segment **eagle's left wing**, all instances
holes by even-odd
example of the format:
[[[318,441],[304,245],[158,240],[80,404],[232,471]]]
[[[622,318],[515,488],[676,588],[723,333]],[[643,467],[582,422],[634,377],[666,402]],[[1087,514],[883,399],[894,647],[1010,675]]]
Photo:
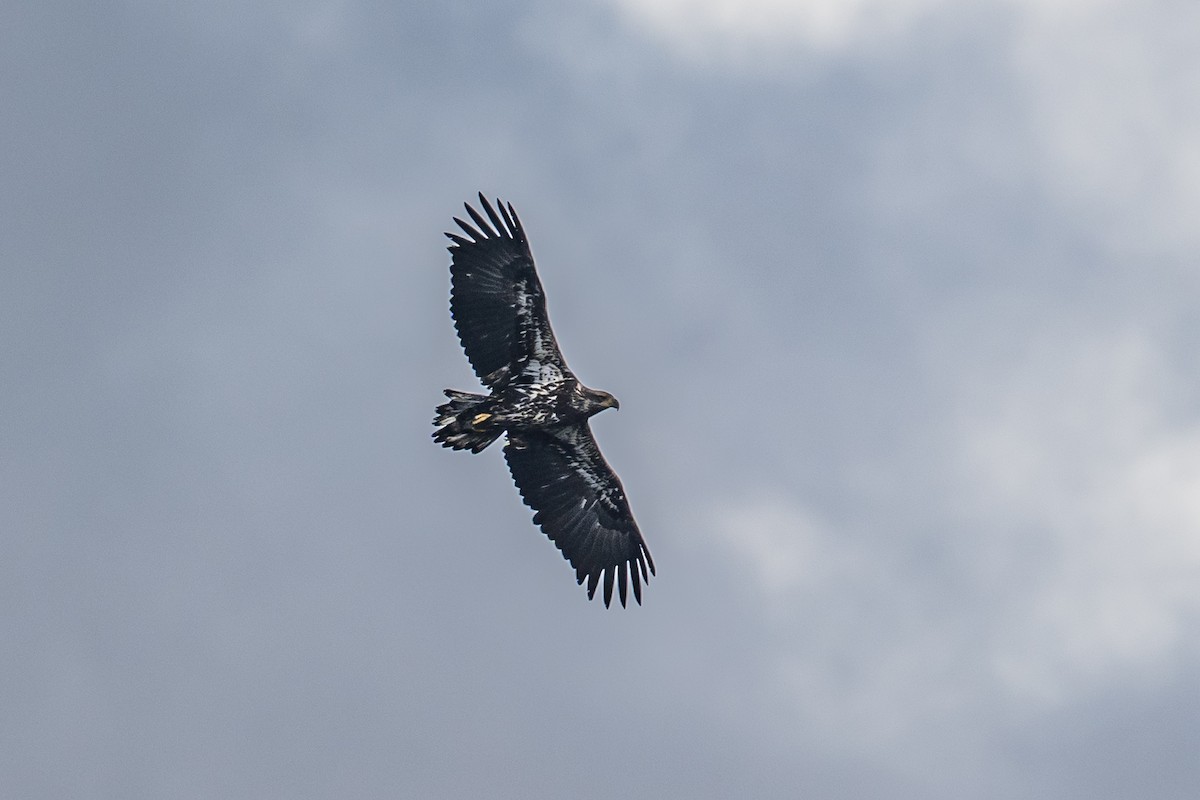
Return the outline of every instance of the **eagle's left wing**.
[[[628,575],[632,580],[634,597],[641,604],[641,585],[655,570],[653,561],[630,510],[621,483],[601,454],[587,422],[541,430],[510,431],[504,453],[512,476],[526,504],[535,510],[534,520],[562,552],[575,570],[578,583],[588,582],[588,598],[592,599],[602,574],[604,578],[604,603],[609,607],[615,577],[622,606],[626,604]]]
[[[464,206],[474,225],[457,218],[453,219],[466,236],[448,232],[452,262],[451,314],[463,348],[477,375],[487,387],[496,387],[521,374],[530,382],[541,383],[571,376],[550,327],[544,294],[523,228],[511,204],[506,205],[497,200],[498,212],[480,192],[479,199],[487,219],[469,205]]]

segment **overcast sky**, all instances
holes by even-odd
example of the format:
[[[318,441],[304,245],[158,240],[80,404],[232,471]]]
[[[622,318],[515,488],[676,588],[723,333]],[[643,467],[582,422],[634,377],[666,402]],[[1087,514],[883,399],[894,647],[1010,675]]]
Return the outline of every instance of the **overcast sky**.
[[[1192,0],[693,0],[445,2],[17,2],[0,10],[0,787],[19,798],[1021,798],[1194,797],[1200,781],[1200,55],[1200,6]],[[450,324],[444,231],[478,189],[514,202],[530,235],[561,347],[580,378],[621,398],[593,427],[624,484],[659,569],[640,607],[607,609],[587,596],[521,504],[496,447],[476,457],[435,447],[429,422],[443,387],[477,388]]]

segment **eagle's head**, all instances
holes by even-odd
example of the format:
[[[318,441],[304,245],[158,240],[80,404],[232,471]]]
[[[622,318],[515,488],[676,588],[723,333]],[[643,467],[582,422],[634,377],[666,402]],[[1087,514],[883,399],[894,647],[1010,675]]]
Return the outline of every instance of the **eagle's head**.
[[[615,397],[607,392],[583,387],[584,396],[587,400],[590,407],[589,414],[594,414],[608,408],[619,409],[619,403]]]

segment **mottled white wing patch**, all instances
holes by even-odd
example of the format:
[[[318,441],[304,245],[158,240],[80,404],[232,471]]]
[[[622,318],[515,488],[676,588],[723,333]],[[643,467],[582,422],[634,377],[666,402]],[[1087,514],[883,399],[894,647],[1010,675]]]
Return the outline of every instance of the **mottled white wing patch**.
[[[523,362],[519,373],[524,381],[531,383],[542,384],[560,381],[569,374],[564,368],[557,344],[548,324],[540,324],[538,319],[545,319],[543,297],[541,307],[544,313],[538,314],[538,297],[522,288],[518,290],[517,317],[524,346]]]

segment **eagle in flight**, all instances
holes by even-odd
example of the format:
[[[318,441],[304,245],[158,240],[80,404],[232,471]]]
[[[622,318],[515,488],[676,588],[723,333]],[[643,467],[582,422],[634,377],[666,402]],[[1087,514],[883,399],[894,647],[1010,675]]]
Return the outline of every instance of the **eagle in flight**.
[[[523,227],[512,205],[497,201],[495,209],[480,192],[479,200],[487,219],[467,203],[464,208],[474,224],[453,218],[463,234],[445,233],[451,241],[451,315],[467,358],[490,395],[482,395],[446,389],[449,401],[436,409],[434,439],[445,447],[478,453],[504,434],[504,458],[524,502],[534,510],[533,520],[561,551],[592,599],[602,577],[604,606],[610,606],[615,581],[622,606],[627,602],[627,584],[631,579],[634,597],[640,605],[642,585],[655,571],[653,560],[633,517],[621,483],[600,452],[589,425],[589,418],[603,409],[620,407],[613,395],[584,386],[569,369],[556,342],[547,315],[545,298]]]

